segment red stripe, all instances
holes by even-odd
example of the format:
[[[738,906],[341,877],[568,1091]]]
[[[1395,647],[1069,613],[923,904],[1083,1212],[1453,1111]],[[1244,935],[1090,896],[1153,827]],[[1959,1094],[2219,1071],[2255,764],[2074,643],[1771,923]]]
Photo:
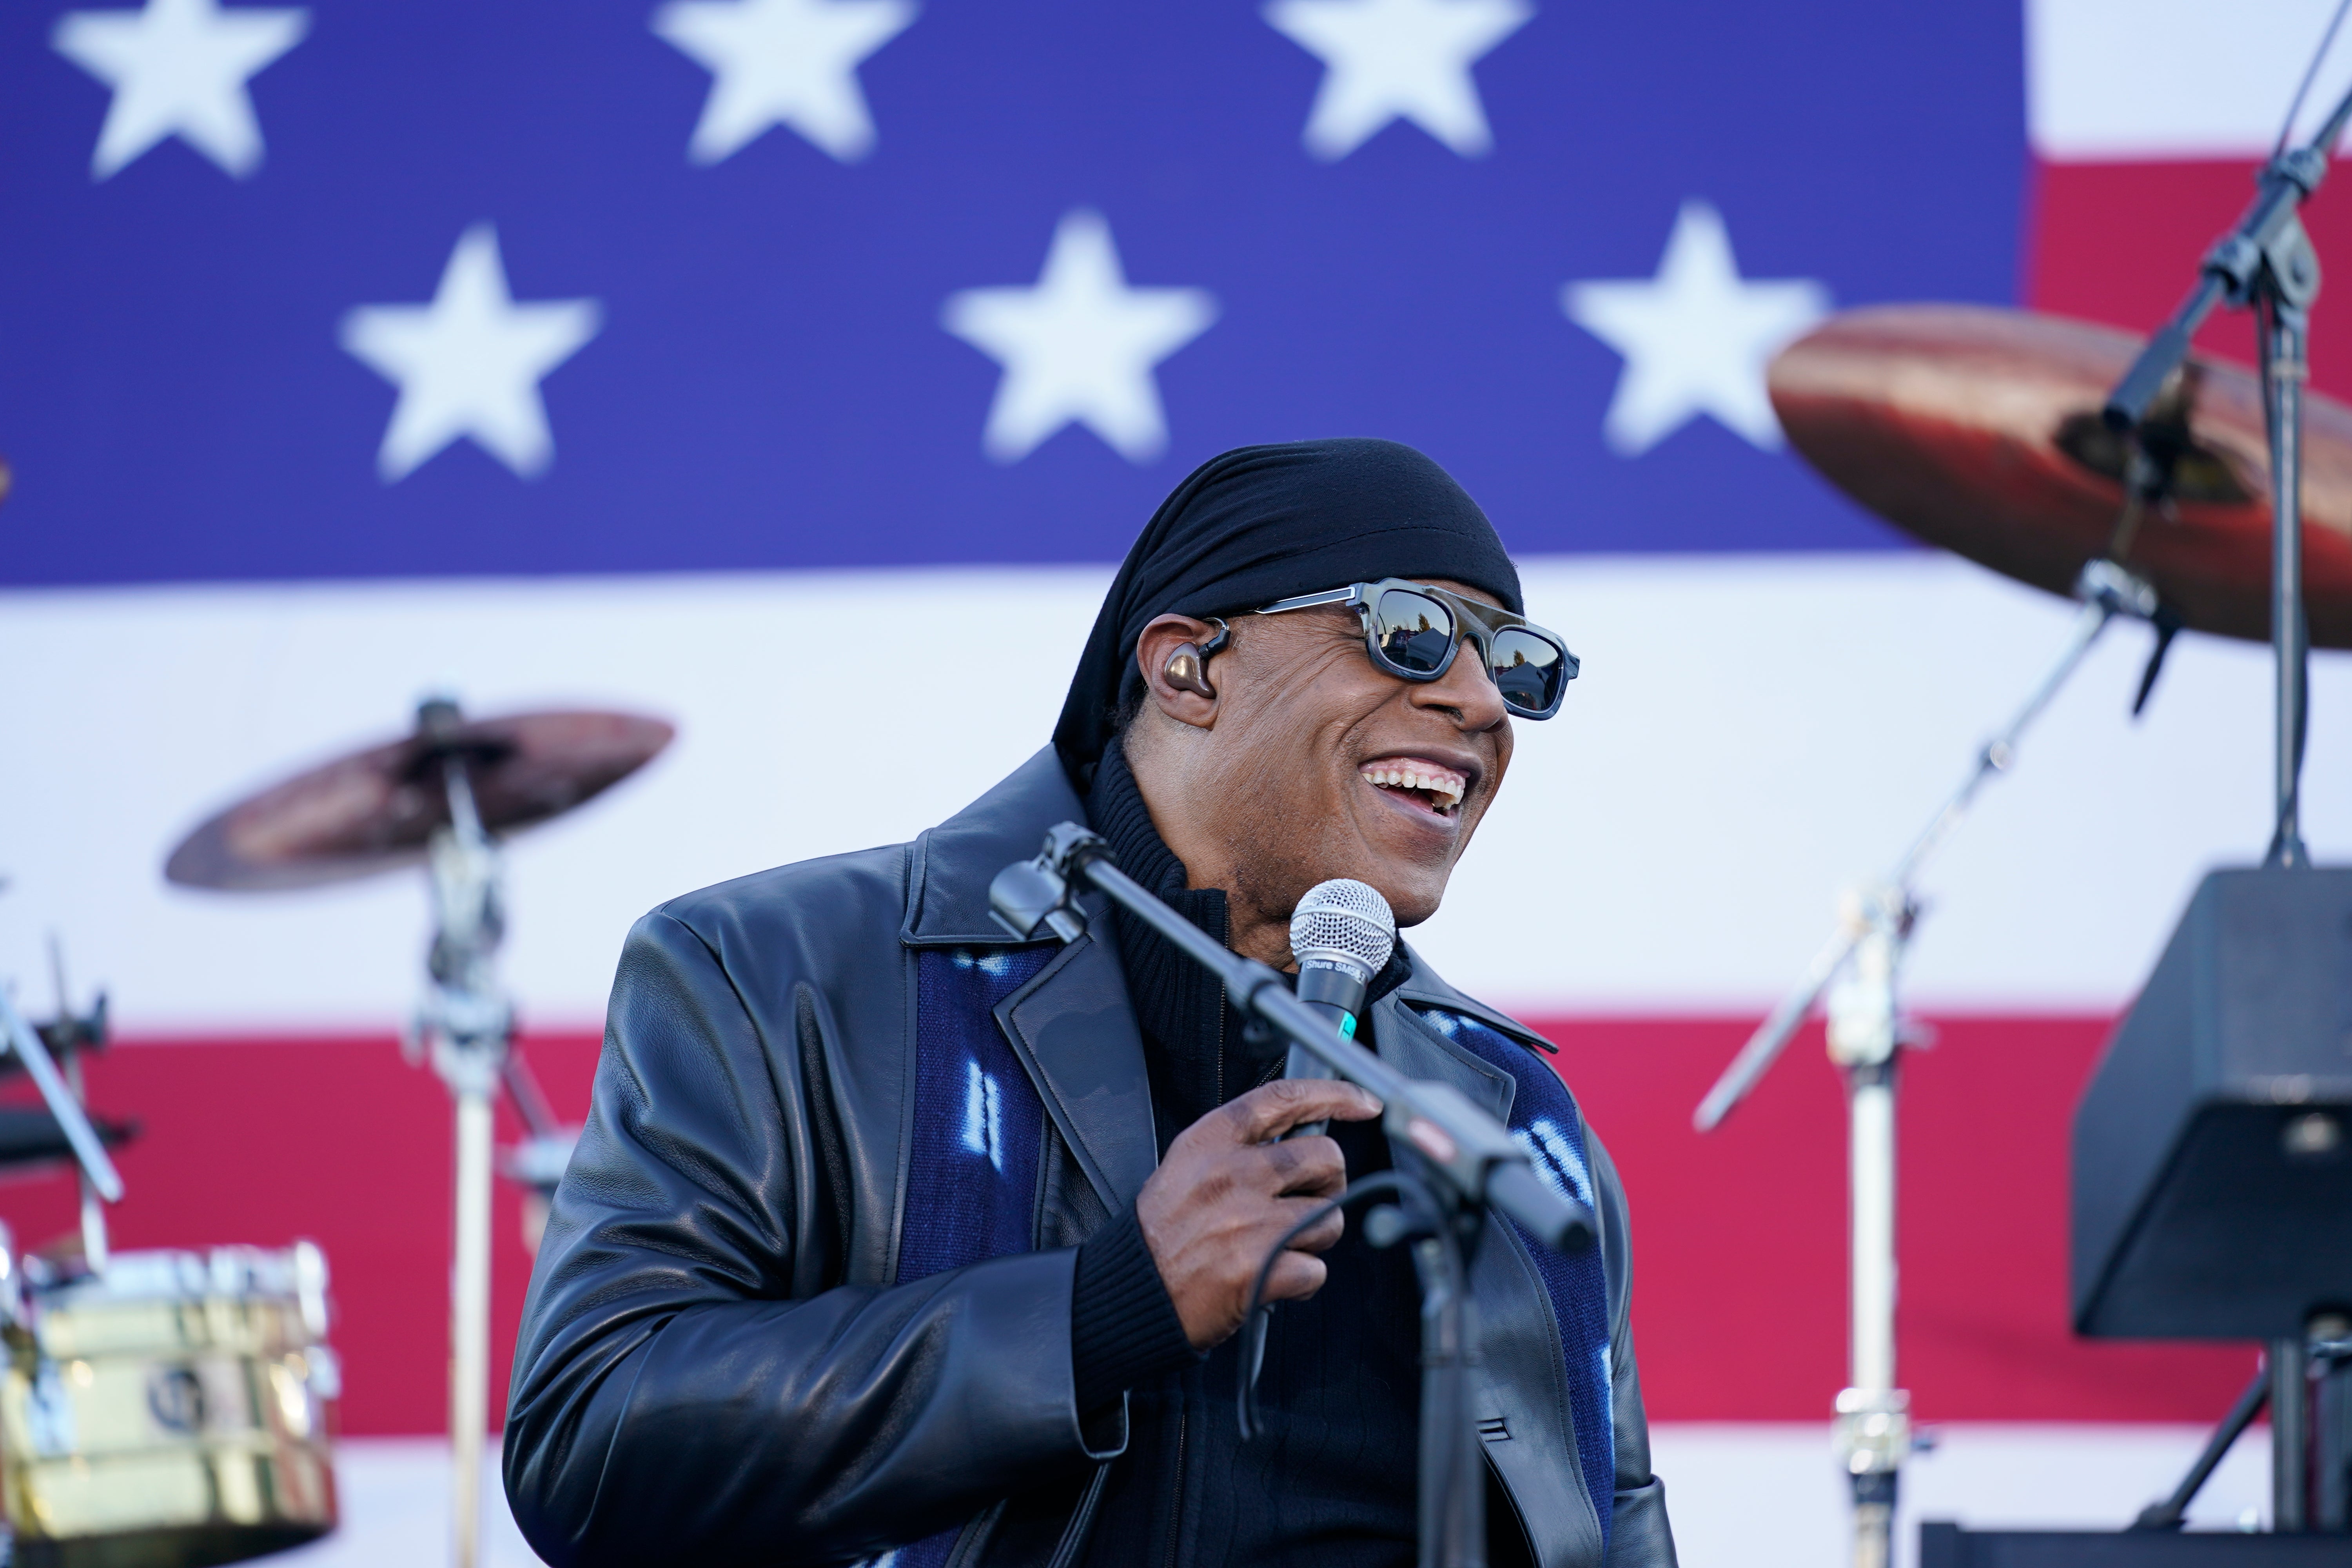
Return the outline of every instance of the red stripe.
[[[342,1429],[358,1435],[446,1431],[447,1299],[453,1181],[452,1113],[447,1095],[431,1071],[405,1065],[392,1037],[264,1041],[206,1041],[119,1045],[89,1067],[90,1100],[103,1112],[139,1121],[143,1135],[118,1157],[128,1192],[111,1227],[118,1247],[199,1247],[227,1243],[280,1246],[307,1236],[325,1247],[332,1275],[335,1342],[346,1365]],[[501,1182],[494,1213],[493,1424],[499,1423],[529,1261],[520,1238],[521,1194]],[[60,1174],[0,1187],[0,1211],[24,1245],[58,1235],[74,1224],[72,1184]],[[598,1043],[593,1037],[532,1040],[526,1048],[561,1116],[583,1115]],[[509,1111],[500,1107],[500,1142],[520,1135]]]
[[[2168,317],[2196,281],[2198,263],[2214,240],[2239,218],[2252,194],[2252,163],[2043,163],[2035,171],[2027,228],[2024,298],[2032,309],[2150,331]],[[2334,266],[2334,289],[2324,288],[2314,313],[2312,353],[2314,384],[2340,397],[2352,397],[2352,198],[2340,172],[2306,204],[2305,219],[2326,268]],[[2224,310],[2210,321],[2198,341],[2204,352],[2244,365],[2254,363],[2252,327],[2247,314]]]
[[[1624,1177],[1633,1215],[1635,1334],[1651,1415],[1667,1420],[1825,1419],[1845,1378],[1843,1094],[1816,1026],[1803,1032],[1749,1100],[1716,1133],[1701,1136],[1690,1125],[1691,1110],[1752,1028],[1754,1020],[1536,1020],[1563,1047],[1558,1061]],[[2074,1102],[2110,1026],[2102,1016],[1943,1019],[1937,1047],[1907,1058],[1901,1099],[1899,1373],[1921,1419],[2198,1420],[2219,1417],[2252,1371],[2252,1349],[2084,1343],[2067,1329],[2068,1131]]]
[[[406,1066],[388,1037],[258,1042],[225,1040],[121,1046],[92,1066],[94,1103],[147,1129],[121,1159],[129,1191],[114,1226],[121,1247],[279,1244],[308,1235],[329,1250],[347,1377],[343,1426],[350,1433],[429,1433],[444,1424],[451,1144],[448,1099],[431,1073]],[[1843,1380],[1843,1130],[1840,1087],[1811,1030],[1722,1131],[1702,1138],[1689,1127],[1690,1109],[1751,1026],[1747,1019],[1538,1019],[1563,1047],[1559,1064],[1627,1179],[1636,1226],[1636,1335],[1652,1413],[1660,1419],[1822,1419]],[[2104,1018],[1947,1019],[1938,1048],[1915,1058],[1904,1087],[1902,1373],[1923,1419],[2205,1420],[2224,1409],[2252,1363],[2250,1348],[2080,1344],[2066,1331],[2066,1134],[2073,1102],[2107,1028]],[[526,1274],[518,1194],[501,1185],[497,1221],[494,1419],[499,1416]],[[562,1115],[583,1114],[597,1042],[565,1037],[531,1040],[526,1048]],[[0,1214],[27,1240],[61,1234],[73,1223],[70,1184],[53,1174],[0,1187]]]

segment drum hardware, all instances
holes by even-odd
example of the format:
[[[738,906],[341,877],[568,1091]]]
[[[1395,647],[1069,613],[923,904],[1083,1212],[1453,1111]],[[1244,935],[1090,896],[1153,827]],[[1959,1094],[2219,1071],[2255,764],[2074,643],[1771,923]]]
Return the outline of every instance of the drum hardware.
[[[419,705],[417,732],[427,744],[417,773],[421,784],[439,783],[448,818],[431,831],[427,861],[435,925],[428,960],[429,982],[414,1026],[456,1103],[456,1234],[452,1285],[451,1415],[455,1559],[460,1568],[472,1568],[478,1549],[482,1442],[487,1423],[493,1109],[512,1032],[512,1008],[497,984],[494,960],[504,931],[500,857],[477,810],[469,763],[482,752],[461,742],[458,707],[449,699],[434,698]]]
[[[29,1106],[0,1106],[0,1179],[31,1173],[35,1168],[73,1159],[72,1149],[55,1118],[46,1109]],[[138,1136],[141,1127],[135,1121],[95,1116],[89,1119],[102,1143],[112,1152]]]
[[[57,1018],[39,1031],[47,1046],[62,1065],[64,1079],[76,1105],[86,1110],[88,1098],[83,1068],[84,1052],[102,1048],[107,1037],[107,1006],[105,994],[100,992],[88,1016],[76,1016],[72,1011],[61,942],[53,931],[49,938],[49,952],[58,1012]],[[78,1170],[79,1214],[83,1252],[92,1270],[102,1273],[107,1266],[108,1238],[102,1197],[86,1170]]]
[[[108,1037],[108,1010],[106,994],[100,993],[88,1014],[76,1016],[69,1007],[61,972],[58,975],[58,1016],[33,1027],[58,1066],[69,1091],[83,1108],[100,1144],[110,1152],[138,1136],[137,1123],[89,1115],[81,1080],[80,1053],[103,1049]],[[74,1159],[74,1148],[63,1126],[48,1109],[20,1105],[0,1105],[0,1173],[13,1174],[26,1169]],[[76,1173],[83,1193],[83,1248],[87,1252],[91,1229],[104,1226],[101,1203],[85,1174]],[[0,1077],[25,1070],[22,1058],[12,1051],[0,1056]],[[53,944],[53,970],[61,971]],[[99,1227],[100,1251],[103,1252],[103,1230]]]
[[[2137,435],[2186,360],[2193,335],[2218,303],[2250,310],[2254,317],[2273,498],[2270,624],[2274,654],[2276,826],[2266,863],[2285,868],[2308,862],[2299,832],[2299,782],[2305,735],[2309,633],[2305,624],[2303,510],[2309,315],[2320,286],[2320,263],[2298,214],[2326,174],[2328,151],[2352,117],[2352,92],[2347,92],[2312,142],[2288,151],[2284,142],[2262,172],[2256,199],[2237,226],[2213,247],[2200,265],[2198,285],[2171,319],[2147,343],[2115,386],[2101,413],[2112,430]]]
[[[134,1130],[86,1116],[83,1058],[108,1042],[108,1001],[101,992],[86,1013],[75,1013],[59,946],[51,941],[58,1016],[35,1028],[0,988],[0,1024],[10,1047],[0,1071],[25,1070],[47,1108],[0,1107],[0,1164],[74,1157],[80,1196],[79,1230],[47,1251],[21,1256],[0,1225],[0,1556],[8,1562],[63,1568],[162,1568],[236,1561],[313,1541],[336,1526],[331,1405],[340,1394],[340,1366],[327,1342],[326,1259],[312,1243],[280,1251],[224,1247],[205,1254],[111,1250],[104,1205],[123,1196],[121,1179],[104,1152]]]
[[[206,1252],[119,1251],[98,1274],[82,1257],[16,1258],[0,1236],[0,1336],[7,1358],[0,1377],[0,1489],[12,1532],[10,1562],[62,1568],[163,1568],[235,1561],[299,1545],[331,1532],[338,1520],[331,1444],[341,1367],[328,1343],[325,1257],[307,1241],[282,1251],[226,1246]]]
[[[68,1144],[83,1176],[98,1197],[110,1204],[121,1201],[122,1183],[100,1137],[73,1092],[68,1087],[42,1037],[21,1016],[4,987],[0,987],[0,1033],[16,1062],[30,1077]]]
[[[1791,446],[1840,491],[1912,536],[2052,594],[2069,594],[2086,562],[2109,557],[2148,584],[2186,628],[2258,642],[2271,636],[2272,485],[2260,378],[2233,365],[2188,359],[2135,437],[2113,431],[2100,416],[2107,392],[2130,365],[2141,340],[2111,328],[2019,310],[1956,304],[1910,304],[1842,311],[1783,350],[1767,370],[1774,407]],[[2352,647],[2352,406],[2306,393],[2301,517],[2311,643],[2321,647]]]
[[[1909,880],[2114,613],[2147,619],[2158,634],[2133,711],[2142,707],[2179,628],[2270,641],[2274,650],[2274,829],[2265,870],[2209,877],[2078,1109],[2075,1139],[2076,1319],[2081,1331],[2181,1331],[2180,1321],[2252,1314],[2271,1337],[2267,1389],[2250,1390],[2176,1497],[2180,1508],[2265,1398],[2273,1405],[2274,1519],[2284,1532],[2308,1519],[2312,1346],[2341,1342],[2347,1291],[2327,1267],[2352,1248],[2307,1246],[2309,1268],[2252,1257],[2248,1216],[2279,1209],[2283,1188],[2262,1173],[2293,1171],[2303,1208],[2266,1218],[2316,1235],[2352,1218],[2333,1168],[2344,1146],[2341,981],[2352,873],[2311,873],[2298,826],[2309,646],[2352,647],[2352,408],[2306,392],[2308,313],[2319,286],[2318,261],[2297,216],[2352,113],[2348,91],[2310,143],[2273,156],[2245,218],[2206,256],[2197,289],[2147,343],[2089,324],[1965,306],[1889,306],[1837,316],[1775,357],[1767,382],[1790,442],[1835,485],[1906,531],[2046,590],[2073,578],[2086,608],[2052,674],[1884,883],[1849,898],[1842,928],[1699,1106],[1697,1126],[1714,1127],[1754,1084],[1825,988],[1852,962],[1853,973],[1830,1000],[1830,1049],[1850,1083],[1854,1385],[1839,1397],[1839,1445],[1854,1477],[1856,1564],[1887,1562],[1895,1476],[1908,1441],[1906,1399],[1892,1386],[1893,1078],[1905,1037],[1893,984],[1919,910]],[[2352,1394],[2331,1352],[2317,1406],[2331,1437],[2318,1479],[2319,1513],[2351,1512]],[[2192,359],[2189,342],[2215,304],[2253,310],[2260,374]],[[1955,1526],[1923,1532],[1924,1561],[1985,1562]],[[2132,585],[2113,609],[2086,595],[2092,568],[2116,570]]]
[[[1757,1029],[1696,1110],[1693,1122],[1701,1132],[1713,1131],[1751,1090],[1826,993],[1829,1055],[1847,1082],[1849,1111],[1851,1384],[1836,1397],[1835,1443],[1854,1499],[1852,1561],[1856,1568],[1886,1568],[1892,1560],[1894,1514],[1901,1466],[1915,1447],[1907,1393],[1895,1385],[1895,1086],[1901,1049],[1926,1043],[1918,1025],[1902,1016],[1896,1001],[1896,977],[1923,908],[1913,887],[1920,869],[1963,817],[1985,784],[2011,766],[2023,734],[2066,682],[2106,627],[2118,616],[2155,622],[2160,605],[2151,586],[2112,561],[2095,559],[2084,566],[2076,582],[2081,608],[2061,653],[2006,726],[1980,749],[1963,780],[1883,879],[1843,896],[1838,926],[1801,982]]]
[[[2076,1110],[2074,1155],[2075,1321],[2078,1331],[2138,1337],[2159,1331],[2268,1337],[2274,1532],[2347,1528],[2343,1383],[2331,1348],[2314,1397],[2314,1345],[2334,1346],[2351,1331],[2352,1180],[2343,1167],[2343,1120],[2352,1102],[2341,977],[2352,957],[2352,870],[2315,870],[2300,831],[2300,783],[2308,723],[2308,647],[2328,639],[2333,542],[2304,522],[2332,501],[2329,409],[2307,392],[2309,318],[2321,283],[2320,261],[2298,215],[2325,175],[2330,149],[2352,120],[2352,91],[2346,92],[2309,142],[2291,149],[2284,131],[2243,216],[2205,255],[2193,290],[2116,383],[2101,411],[2107,426],[2147,445],[2165,391],[2183,377],[2192,337],[2218,304],[2250,310],[2254,324],[2272,505],[2267,616],[2273,666],[2273,831],[2261,870],[2212,872],[2200,887],[2128,1016],[2116,1030]],[[2315,1406],[2322,1417],[2318,1487],[2313,1473]]]
[[[671,724],[625,713],[573,710],[458,721],[438,739],[421,731],[334,759],[237,801],[197,826],[170,853],[164,876],[175,885],[215,890],[260,891],[316,886],[425,865],[434,832],[451,822],[440,758],[449,750],[464,756],[476,813],[488,834],[508,836],[582,805],[652,760],[674,737]]]
[[[510,1051],[502,1067],[502,1079],[526,1127],[526,1139],[500,1153],[499,1173],[525,1189],[521,1236],[527,1250],[536,1257],[555,1190],[576,1146],[581,1129],[560,1123],[525,1058],[517,1051]]]
[[[2027,583],[2053,589],[2067,577],[2097,568],[2124,572],[2137,592],[2103,614],[2084,591],[2087,575],[2074,575],[2085,605],[2073,640],[2036,694],[1884,883],[1850,899],[1841,929],[1698,1110],[1702,1129],[1717,1124],[1769,1066],[1829,982],[1852,960],[1854,975],[1832,997],[1831,1053],[1847,1074],[1853,1198],[1853,1385],[1839,1397],[1839,1445],[1855,1479],[1857,1563],[1885,1561],[1895,1479],[1908,1436],[1906,1401],[1892,1387],[1893,1074],[1904,1042],[1893,984],[1918,912],[1910,879],[2116,612],[2149,620],[2157,634],[2134,711],[2144,706],[2175,633],[2188,626],[2236,637],[2271,636],[2279,653],[2279,825],[2273,858],[2295,864],[2304,857],[2294,827],[2306,600],[2300,570],[2311,553],[2308,636],[2326,646],[2352,646],[2352,409],[2302,392],[2304,314],[2317,283],[2316,265],[2293,210],[2316,182],[2325,145],[2352,114],[2349,95],[2318,142],[2275,161],[2237,245],[2226,241],[2207,263],[2204,283],[2170,328],[2144,351],[2126,335],[2094,327],[2010,311],[1913,305],[1849,312],[1776,357],[1768,381],[1791,444],[1834,483],[1897,525]],[[2264,339],[2261,377],[2188,357],[2190,335],[2223,296],[2256,306]]]
[[[170,854],[164,875],[180,885],[226,890],[274,890],[312,886],[421,865],[426,869],[434,921],[425,994],[404,1037],[404,1049],[440,1075],[453,1097],[456,1129],[456,1235],[451,1278],[450,1399],[454,1553],[460,1568],[478,1561],[483,1439],[487,1422],[494,1098],[503,1085],[523,1118],[530,1135],[508,1163],[530,1184],[551,1187],[570,1152],[566,1136],[512,1044],[513,1011],[498,981],[495,960],[505,931],[500,838],[580,805],[651,761],[675,734],[663,721],[614,712],[557,711],[468,721],[452,698],[433,695],[420,702],[410,735],[341,757],[238,801],[195,827]]]

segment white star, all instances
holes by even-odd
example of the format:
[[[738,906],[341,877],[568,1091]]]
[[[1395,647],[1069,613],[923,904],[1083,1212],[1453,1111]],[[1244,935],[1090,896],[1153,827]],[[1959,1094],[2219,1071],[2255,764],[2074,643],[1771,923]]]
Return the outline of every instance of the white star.
[[[310,13],[302,8],[217,8],[214,0],[149,0],[142,10],[75,11],[59,16],[52,32],[52,47],[115,90],[92,159],[92,177],[102,181],[173,133],[233,176],[247,177],[259,165],[265,147],[246,84],[249,79],[294,47],[307,32]]]
[[[856,71],[863,60],[912,23],[919,9],[912,0],[671,0],[654,14],[653,31],[713,73],[713,83],[688,147],[691,160],[707,164],[720,162],[777,124],[786,125],[842,163],[863,159],[874,145],[876,132]]]
[[[1766,389],[1766,365],[1778,350],[1829,312],[1829,290],[1813,279],[1748,281],[1740,279],[1723,219],[1709,204],[1693,199],[1682,206],[1654,279],[1572,282],[1562,287],[1561,306],[1568,317],[1620,353],[1625,362],[1602,426],[1608,443],[1623,456],[1638,456],[1697,415],[1707,414],[1759,447],[1777,447],[1782,438]]]
[[[1469,68],[1531,17],[1535,7],[1526,0],[1272,0],[1262,12],[1268,24],[1323,60],[1327,69],[1302,139],[1311,155],[1328,161],[1345,157],[1394,119],[1408,118],[1458,155],[1474,158],[1489,151],[1493,141]]]
[[[485,222],[468,228],[457,240],[431,305],[364,305],[348,311],[341,325],[341,345],[399,386],[400,394],[379,453],[379,470],[386,483],[397,481],[461,437],[468,437],[523,478],[542,472],[552,458],[552,442],[538,383],[597,334],[602,323],[601,305],[594,299],[516,303],[509,292],[494,227]]]
[[[1076,209],[1059,222],[1040,278],[1034,288],[983,288],[959,291],[947,300],[941,316],[944,328],[997,360],[1004,367],[982,439],[985,451],[1001,463],[1018,461],[1066,424],[1082,422],[1130,462],[1147,462],[1164,450],[1168,433],[1152,369],[1211,325],[1219,310],[1213,293],[1188,288],[1129,288],[1106,221],[1094,212]]]

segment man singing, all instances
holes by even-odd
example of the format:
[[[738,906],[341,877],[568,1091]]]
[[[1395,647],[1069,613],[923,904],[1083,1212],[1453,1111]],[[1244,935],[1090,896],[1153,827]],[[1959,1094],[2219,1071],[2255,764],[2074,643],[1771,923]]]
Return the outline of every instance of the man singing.
[[[1399,1567],[1415,1561],[1419,1296],[1406,1248],[1375,1249],[1336,1217],[1298,1237],[1275,1268],[1255,1438],[1236,1434],[1237,1329],[1260,1261],[1301,1215],[1391,1158],[1370,1096],[1327,1079],[1284,1080],[1282,1045],[1256,1043],[1213,980],[1121,911],[1069,945],[1016,943],[989,917],[989,882],[1066,819],[1090,823],[1124,869],[1232,950],[1289,969],[1288,917],[1310,886],[1335,876],[1370,882],[1408,927],[1430,917],[1512,758],[1514,718],[1550,718],[1576,664],[1559,638],[1524,620],[1517,575],[1484,513],[1430,458],[1386,441],[1336,440],[1240,448],[1203,464],[1160,507],[1110,586],[1050,746],[961,813],[908,844],[786,867],[674,900],[638,922],[621,957],[588,1125],[551,1207],[517,1352],[504,1464],[517,1521],[550,1563],[829,1563]],[[1487,1462],[1489,1561],[1559,1567],[1675,1563],[1629,1337],[1626,1213],[1616,1174],[1528,1029],[1454,991],[1403,944],[1373,984],[1360,1039],[1410,1077],[1446,1080],[1507,1120],[1549,1180],[1595,1207],[1601,1246],[1566,1257],[1490,1218],[1472,1268],[1483,1358],[1473,1394]],[[1328,1118],[1329,1136],[1280,1136]]]

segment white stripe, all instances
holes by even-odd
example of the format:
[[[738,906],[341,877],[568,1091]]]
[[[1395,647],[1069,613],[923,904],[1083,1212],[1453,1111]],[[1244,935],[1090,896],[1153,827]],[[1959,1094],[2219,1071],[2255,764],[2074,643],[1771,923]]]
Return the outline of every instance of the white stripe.
[[[2001,1424],[1937,1424],[1941,1447],[1907,1463],[1901,1476],[1895,1568],[1916,1566],[1919,1521],[1949,1519],[1977,1529],[2124,1529],[2143,1507],[2167,1494],[2195,1457],[2207,1432],[2184,1425]],[[1818,1423],[1653,1423],[1653,1467],[1665,1486],[1679,1561],[1686,1568],[1813,1568],[1847,1560],[1851,1487],[1834,1464],[1827,1419]],[[2227,1530],[2245,1512],[2263,1519],[2270,1511],[2266,1436],[2259,1429],[2240,1439],[2189,1510],[2191,1529]]]
[[[2271,149],[2292,96],[2335,8],[2336,0],[2027,0],[2027,112],[2032,147],[2044,159],[2063,162],[2263,157]],[[2308,136],[2352,79],[2352,37],[2341,37],[2306,100],[2300,129]]]
[[[173,840],[209,809],[292,768],[397,731],[418,691],[451,681],[482,711],[547,703],[610,703],[675,716],[681,739],[639,779],[513,845],[506,977],[534,1026],[595,1028],[624,933],[640,912],[681,891],[787,860],[907,838],[973,798],[1045,740],[1106,576],[1095,569],[0,594],[0,734],[77,738],[0,773],[0,971],[45,1008],[46,932],[59,930],[79,984],[110,985],[124,1031],[394,1027],[414,1004],[425,909],[415,874],[299,895],[225,897],[166,889],[158,870]],[[1506,789],[1455,875],[1444,912],[1409,935],[1449,979],[1499,1005],[1527,1012],[1685,1012],[1760,1007],[1801,971],[1830,925],[1836,889],[1895,856],[2061,643],[2071,607],[1953,559],[1926,555],[1545,559],[1524,563],[1529,606],[1587,661],[1559,720],[1521,727]],[[2257,858],[2268,835],[2267,651],[2187,636],[2142,724],[2125,716],[2147,635],[2114,631],[1936,862],[1906,987],[1921,1005],[2111,1008],[2133,993],[2204,866]],[[2352,858],[2352,658],[2315,658],[2306,827],[2322,858]],[[970,665],[967,611],[990,605],[989,668]],[[885,688],[871,637],[892,627]]]
[[[1919,1519],[1958,1519],[1981,1528],[2035,1525],[2118,1530],[2144,1505],[2167,1492],[2196,1454],[2205,1430],[2189,1426],[1957,1423],[1940,1426],[1942,1447],[1906,1466],[1896,1563],[1913,1563]],[[1685,1568],[1812,1568],[1843,1559],[1847,1487],[1834,1469],[1826,1419],[1820,1423],[1654,1423],[1651,1432],[1654,1469],[1666,1484],[1678,1554]],[[289,1568],[408,1568],[446,1549],[448,1496],[446,1444],[437,1439],[362,1437],[338,1444],[337,1466],[342,1527],[323,1542],[269,1559]],[[2232,1449],[2189,1513],[2194,1528],[2227,1528],[2244,1510],[2268,1514],[2267,1439],[2258,1428]],[[536,1562],[510,1521],[493,1452],[486,1460],[484,1560],[488,1568],[526,1568]],[[890,1568],[894,1554],[886,1552],[863,1568]]]

